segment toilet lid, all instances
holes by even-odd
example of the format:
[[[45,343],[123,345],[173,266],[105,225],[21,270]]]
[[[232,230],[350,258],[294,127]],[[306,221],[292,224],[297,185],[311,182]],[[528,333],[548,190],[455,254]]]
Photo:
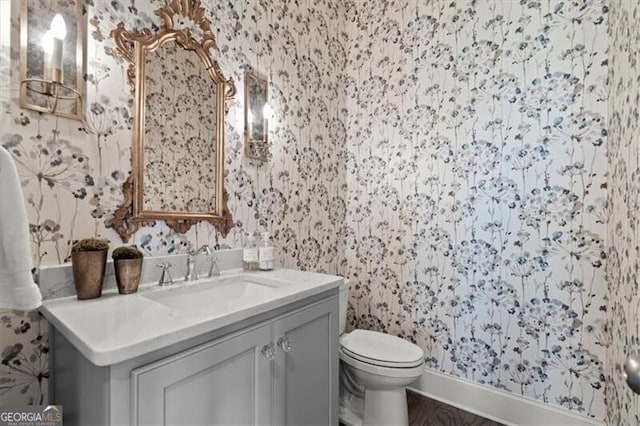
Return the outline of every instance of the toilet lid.
[[[384,333],[366,330],[355,330],[340,339],[340,344],[344,352],[352,357],[375,365],[400,368],[406,368],[418,366],[423,363],[424,357],[424,353],[422,349],[416,345],[406,340],[390,335]]]

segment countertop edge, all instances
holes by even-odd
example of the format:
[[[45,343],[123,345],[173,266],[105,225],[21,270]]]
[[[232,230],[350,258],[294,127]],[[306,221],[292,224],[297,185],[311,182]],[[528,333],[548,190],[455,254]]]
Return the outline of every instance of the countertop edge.
[[[240,322],[295,303],[339,287],[343,283],[343,278],[335,275],[326,275],[327,281],[295,293],[286,295],[280,298],[257,304],[221,317],[210,319],[205,319],[178,330],[172,330],[161,336],[152,336],[129,345],[106,350],[98,350],[92,347],[66,325],[46,303],[41,306],[40,310],[47,320],[84,356],[93,364],[100,367],[111,366],[137,358],[176,344],[213,332]],[[70,304],[76,301],[70,299]]]

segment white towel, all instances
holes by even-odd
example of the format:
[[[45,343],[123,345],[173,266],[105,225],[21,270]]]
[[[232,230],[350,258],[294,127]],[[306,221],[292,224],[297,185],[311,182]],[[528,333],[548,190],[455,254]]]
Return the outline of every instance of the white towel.
[[[32,310],[38,308],[42,302],[42,297],[38,286],[34,283],[31,271],[32,267],[28,221],[21,186],[16,167],[10,153],[0,146],[0,309]]]

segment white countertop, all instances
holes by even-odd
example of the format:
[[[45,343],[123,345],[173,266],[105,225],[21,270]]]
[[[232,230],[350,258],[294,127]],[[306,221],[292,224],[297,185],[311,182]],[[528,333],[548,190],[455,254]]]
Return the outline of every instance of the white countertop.
[[[279,269],[271,271],[259,271],[253,272],[231,271],[224,272],[219,278],[201,280],[193,282],[179,282],[167,287],[160,287],[154,284],[142,285],[138,292],[130,295],[119,295],[115,289],[104,292],[101,298],[81,301],[74,296],[45,301],[40,309],[42,313],[63,336],[67,339],[89,360],[96,365],[101,366],[116,364],[218,329],[323,292],[339,287],[343,281],[343,277],[295,270]],[[239,276],[257,279],[276,280],[289,282],[263,294],[219,300],[208,309],[195,309],[188,311],[173,308],[144,296],[177,290],[189,286],[203,287],[232,279]]]

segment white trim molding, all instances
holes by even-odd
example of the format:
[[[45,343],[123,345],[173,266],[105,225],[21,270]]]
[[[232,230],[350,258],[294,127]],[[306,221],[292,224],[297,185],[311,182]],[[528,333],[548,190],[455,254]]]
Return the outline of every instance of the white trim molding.
[[[605,426],[602,420],[587,417],[562,408],[557,407],[485,385],[478,384],[471,381],[431,370],[425,368],[425,373],[408,388],[413,391],[433,399],[506,425],[583,426]]]

